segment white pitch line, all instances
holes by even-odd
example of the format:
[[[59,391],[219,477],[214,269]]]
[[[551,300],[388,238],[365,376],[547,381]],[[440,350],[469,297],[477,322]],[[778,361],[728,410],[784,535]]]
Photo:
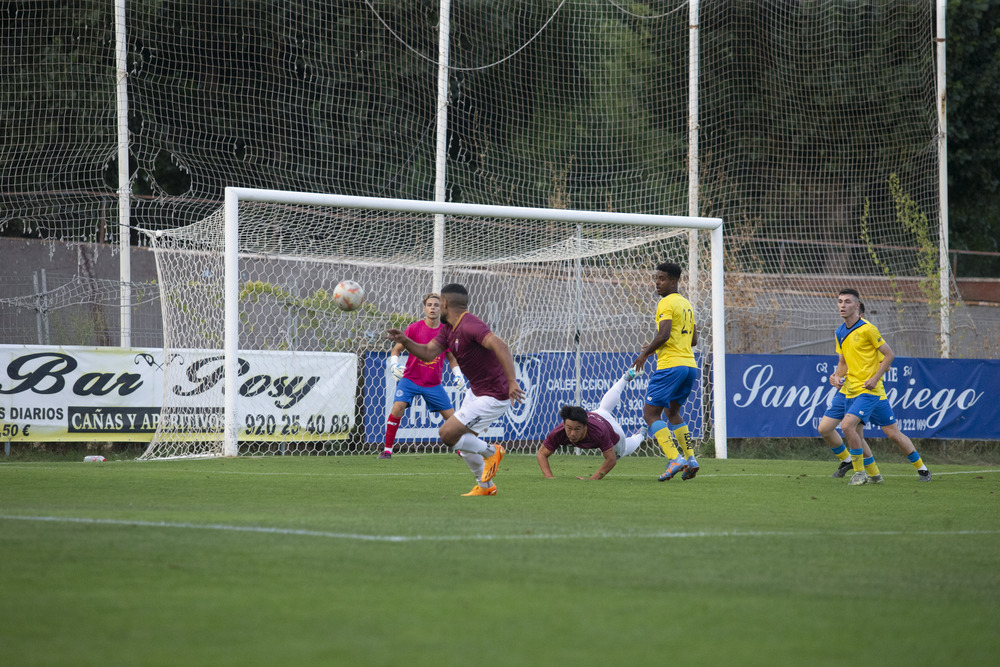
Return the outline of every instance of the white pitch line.
[[[210,470],[198,471],[198,475],[205,474],[260,476],[283,476],[342,477],[374,477],[397,476],[432,476],[469,474],[465,471],[441,472],[396,472],[356,473],[336,471],[322,472],[304,472],[282,471],[273,472],[259,471]],[[52,466],[38,466],[28,463],[10,463],[8,464],[0,464],[0,470],[9,467],[13,469],[48,470],[67,470],[69,469]],[[169,470],[161,467],[154,472],[181,473],[190,473],[191,469],[174,468]],[[106,465],[106,463],[86,463],[87,466],[96,466]]]
[[[658,531],[646,533],[600,531],[591,533],[561,534],[453,535],[386,535],[347,533],[260,526],[240,526],[220,524],[199,524],[183,522],[166,522],[68,517],[1,515],[0,520],[10,520],[57,523],[200,530],[326,538],[330,539],[377,542],[440,542],[520,540],[619,539],[676,539],[709,538],[774,537],[853,536],[950,536],[973,535],[1000,535],[1000,530],[904,531],[842,531],[838,532],[818,531],[724,531],[712,532],[706,531],[684,532]]]

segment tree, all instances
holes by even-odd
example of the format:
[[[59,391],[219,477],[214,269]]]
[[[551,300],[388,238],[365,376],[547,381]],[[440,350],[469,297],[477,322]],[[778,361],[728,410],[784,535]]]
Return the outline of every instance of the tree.
[[[1000,116],[996,113],[1000,105],[1000,0],[951,0],[947,12],[947,86],[949,201],[950,244],[952,248],[993,251],[1000,250],[997,238],[1000,234]],[[975,270],[970,259],[969,265],[963,264],[964,275]]]

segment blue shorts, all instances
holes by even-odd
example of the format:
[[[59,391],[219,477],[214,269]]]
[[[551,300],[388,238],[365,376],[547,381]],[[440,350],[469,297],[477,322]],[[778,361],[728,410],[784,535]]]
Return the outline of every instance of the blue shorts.
[[[423,387],[405,377],[397,382],[394,398],[394,402],[403,402],[412,405],[414,396],[422,396],[429,410],[436,412],[453,409],[453,405],[443,386]]]
[[[824,417],[829,417],[839,421],[842,420],[846,412],[846,396],[842,393],[838,391],[834,397],[829,408],[824,412]]]
[[[888,400],[873,394],[861,394],[846,401],[846,413],[856,415],[863,424],[870,423],[874,426],[882,427],[895,424],[896,420]]]
[[[688,397],[699,375],[699,371],[696,367],[678,366],[655,371],[650,378],[645,399],[646,404],[659,407],[669,407],[672,401],[682,405]]]

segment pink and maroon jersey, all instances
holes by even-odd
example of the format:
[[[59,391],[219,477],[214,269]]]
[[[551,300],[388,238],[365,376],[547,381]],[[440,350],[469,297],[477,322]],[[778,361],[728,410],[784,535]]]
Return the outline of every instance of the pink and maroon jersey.
[[[433,387],[441,384],[444,360],[447,356],[444,352],[430,362],[424,362],[411,353],[408,357],[403,377],[422,387]],[[435,339],[441,330],[443,325],[433,328],[429,327],[422,318],[410,324],[405,331],[405,335],[418,343],[425,344]]]
[[[563,422],[556,426],[548,435],[542,443],[548,449],[554,451],[565,445],[587,449],[599,449],[603,452],[613,448],[618,441],[619,437],[609,422],[602,416],[594,412],[587,412],[588,419],[587,428],[587,433],[581,441],[575,443],[571,442],[565,432]]]
[[[434,340],[442,347],[452,352],[468,382],[473,393],[478,396],[489,396],[502,400],[509,400],[509,385],[502,366],[495,353],[483,346],[482,342],[491,332],[487,325],[469,312],[465,312],[459,319],[457,326],[453,327],[445,322]]]

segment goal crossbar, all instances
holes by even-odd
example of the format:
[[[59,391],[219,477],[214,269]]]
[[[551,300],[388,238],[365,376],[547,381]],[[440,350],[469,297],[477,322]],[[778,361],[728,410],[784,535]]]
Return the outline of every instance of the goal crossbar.
[[[402,212],[443,216],[472,216],[517,219],[553,220],[563,222],[645,225],[710,231],[712,317],[715,323],[724,323],[723,220],[719,218],[525,207],[355,196],[235,187],[226,187],[225,192],[224,215],[225,224],[224,239],[224,416],[223,456],[236,456],[238,452],[237,398],[238,392],[239,300],[239,267],[238,205],[242,201],[282,204],[292,204]],[[713,413],[716,458],[727,458],[724,326],[718,326],[713,339]]]

